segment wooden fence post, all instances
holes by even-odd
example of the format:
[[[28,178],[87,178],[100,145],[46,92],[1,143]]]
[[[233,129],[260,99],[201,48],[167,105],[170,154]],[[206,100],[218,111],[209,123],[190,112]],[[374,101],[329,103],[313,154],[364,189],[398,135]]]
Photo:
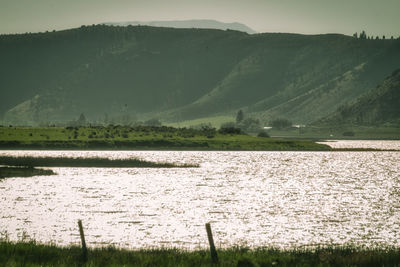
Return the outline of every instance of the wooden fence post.
[[[84,261],[87,261],[87,249],[85,239],[82,223],[82,221],[80,220],[78,220],[78,223],[81,240],[82,246],[82,257]]]
[[[218,261],[218,257],[217,252],[215,247],[212,233],[210,223],[205,223],[207,234],[210,247],[211,259],[213,264],[217,264],[219,260]]]

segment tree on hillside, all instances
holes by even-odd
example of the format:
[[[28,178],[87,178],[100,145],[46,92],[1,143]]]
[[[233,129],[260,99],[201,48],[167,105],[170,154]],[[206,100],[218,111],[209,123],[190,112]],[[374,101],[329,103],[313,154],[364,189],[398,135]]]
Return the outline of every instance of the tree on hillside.
[[[258,133],[259,134],[256,136],[261,137],[267,138],[271,136],[266,132],[268,131],[262,130]]]
[[[360,34],[359,39],[367,39],[366,32],[363,30]]]
[[[87,122],[85,115],[82,113],[81,113],[77,121],[76,122],[77,126],[84,126],[88,123]]]
[[[244,114],[242,110],[239,110],[236,117],[236,123],[238,124],[243,121],[244,117]]]
[[[233,122],[225,122],[227,123],[223,123],[218,131],[219,133],[224,134],[240,134],[242,132],[240,128],[238,128],[236,124]]]
[[[252,118],[245,118],[241,123],[237,124],[238,127],[246,132],[256,133],[257,132],[261,129],[260,122],[258,119]]]
[[[290,120],[282,118],[277,118],[279,119],[276,119],[272,121],[271,122],[271,126],[274,128],[281,129],[288,128],[292,126],[292,122]]]
[[[154,118],[152,119],[150,119],[144,122],[144,125],[147,126],[151,126],[158,127],[162,126],[162,124],[158,119]]]

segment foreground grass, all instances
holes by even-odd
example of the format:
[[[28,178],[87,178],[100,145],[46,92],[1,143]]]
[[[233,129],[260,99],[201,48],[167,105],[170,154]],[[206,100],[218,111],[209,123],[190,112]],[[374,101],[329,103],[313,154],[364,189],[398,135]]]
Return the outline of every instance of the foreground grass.
[[[75,246],[69,247],[57,247],[53,245],[44,245],[33,242],[15,242],[0,241],[0,266],[7,266],[130,266],[212,266],[210,252],[203,250],[191,251],[171,249],[127,250],[110,247],[104,248],[89,249],[87,262],[83,261],[80,248]],[[296,250],[284,251],[276,249],[258,249],[236,248],[218,250],[219,266],[400,266],[400,250],[395,248],[381,249],[359,249],[351,247],[325,248],[313,250]]]
[[[3,149],[154,149],[177,150],[255,150],[266,151],[270,150],[283,151],[328,151],[332,149],[328,146],[319,144],[306,140],[288,140],[258,137],[238,134],[221,134],[212,129],[207,129],[197,130],[184,128],[180,129],[169,127],[132,127],[111,126],[107,127],[46,127],[42,128],[22,127],[0,127],[0,148]]]
[[[199,167],[198,165],[192,164],[180,164],[160,162],[151,162],[133,158],[134,159],[116,159],[100,158],[96,157],[92,158],[72,158],[50,157],[22,157],[4,156],[0,156],[0,165],[18,166],[33,167],[113,167],[117,168],[126,167],[133,168],[131,167],[158,168],[171,168],[178,167],[182,168],[189,167]]]
[[[53,175],[55,174],[52,170],[36,169],[38,168],[28,167],[0,167],[0,179],[4,178],[13,177],[29,177],[42,175],[46,176],[49,175]]]

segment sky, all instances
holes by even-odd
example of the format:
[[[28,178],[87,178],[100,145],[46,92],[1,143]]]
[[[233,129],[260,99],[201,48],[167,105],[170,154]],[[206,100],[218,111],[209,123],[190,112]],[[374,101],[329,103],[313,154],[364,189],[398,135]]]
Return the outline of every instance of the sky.
[[[398,37],[400,33],[400,0],[0,0],[0,34],[50,31],[59,30],[106,22],[136,21],[173,20],[200,19],[213,19],[223,22],[240,22],[259,32],[285,32],[309,34],[330,33],[340,33],[348,35],[365,30],[367,35],[392,36]]]

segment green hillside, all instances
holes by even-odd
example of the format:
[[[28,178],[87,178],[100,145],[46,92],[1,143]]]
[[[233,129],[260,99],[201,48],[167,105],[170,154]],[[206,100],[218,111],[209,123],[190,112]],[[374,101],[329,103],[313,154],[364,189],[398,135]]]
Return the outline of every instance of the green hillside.
[[[332,115],[319,121],[318,124],[322,124],[335,125],[340,124],[344,125],[347,124],[367,126],[393,126],[400,127],[400,69],[395,71],[378,86],[365,94],[356,100],[352,102],[342,106]]]
[[[307,123],[323,118],[345,103],[354,100],[374,87],[395,69],[400,67],[400,40],[366,40],[337,34],[317,35],[307,35],[272,33],[250,35],[239,31],[202,29],[179,29],[138,26],[119,27],[100,25],[95,25],[57,32],[0,36],[0,70],[2,74],[0,81],[0,117],[4,124],[23,125],[45,125],[51,123],[63,123],[76,119],[82,112],[90,122],[107,123],[131,123],[139,119],[159,118],[164,122],[178,122],[218,116],[233,116],[241,108],[250,116],[257,117],[264,124],[277,117],[285,117],[296,123]]]

